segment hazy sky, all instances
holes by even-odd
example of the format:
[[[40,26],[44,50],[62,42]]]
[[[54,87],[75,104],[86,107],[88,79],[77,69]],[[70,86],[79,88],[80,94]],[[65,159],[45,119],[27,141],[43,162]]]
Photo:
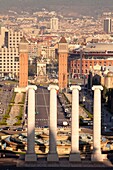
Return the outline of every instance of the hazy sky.
[[[113,12],[113,0],[0,0],[0,10],[3,11],[10,9],[28,10],[33,9],[31,10],[36,10],[38,7],[38,9],[45,8],[52,10],[58,10],[62,9],[62,8],[66,10],[66,9],[70,10],[69,9],[74,11],[75,9],[78,12],[85,12],[86,10],[86,13],[89,12],[91,13],[105,10],[107,11],[112,10]]]

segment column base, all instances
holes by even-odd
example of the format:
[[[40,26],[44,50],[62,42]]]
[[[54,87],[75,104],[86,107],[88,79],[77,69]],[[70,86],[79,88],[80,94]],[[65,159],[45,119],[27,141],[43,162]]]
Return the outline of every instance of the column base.
[[[107,159],[107,155],[105,154],[97,153],[93,153],[91,156],[91,161],[98,162],[103,162],[103,160]]]
[[[50,162],[58,162],[59,160],[58,154],[56,153],[48,153],[47,157],[47,161]]]
[[[27,153],[25,156],[25,161],[28,162],[36,162],[37,160],[37,155],[35,153],[29,154],[31,153]]]
[[[22,154],[19,156],[19,160],[25,160],[25,155]]]
[[[81,162],[81,160],[80,153],[70,153],[69,160],[71,162]]]

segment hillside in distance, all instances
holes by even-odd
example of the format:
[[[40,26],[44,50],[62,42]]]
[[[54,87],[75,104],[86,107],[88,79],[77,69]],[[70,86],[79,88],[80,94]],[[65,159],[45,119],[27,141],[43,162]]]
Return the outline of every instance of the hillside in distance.
[[[82,14],[83,15],[97,15],[104,11],[113,11],[113,0],[0,0],[0,11],[2,12],[6,12],[9,10],[14,10],[18,12],[23,11],[33,12],[37,10],[41,10],[43,8],[50,10],[54,10],[58,12],[67,13],[77,13],[78,15]]]

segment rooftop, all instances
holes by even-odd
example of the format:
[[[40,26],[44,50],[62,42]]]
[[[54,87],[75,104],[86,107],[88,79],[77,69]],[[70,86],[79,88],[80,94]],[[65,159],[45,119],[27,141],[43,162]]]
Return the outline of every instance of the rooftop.
[[[66,37],[62,37],[59,42],[60,43],[67,43],[66,39],[64,38]]]
[[[26,36],[23,36],[20,42],[21,43],[28,43],[28,42],[25,37]]]

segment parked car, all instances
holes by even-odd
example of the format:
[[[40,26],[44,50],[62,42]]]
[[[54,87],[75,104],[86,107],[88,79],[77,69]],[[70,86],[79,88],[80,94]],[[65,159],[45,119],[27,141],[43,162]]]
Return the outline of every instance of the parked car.
[[[10,130],[10,127],[3,127],[2,130]]]
[[[18,128],[12,129],[15,131],[24,131],[26,129],[24,129],[20,127]]]

